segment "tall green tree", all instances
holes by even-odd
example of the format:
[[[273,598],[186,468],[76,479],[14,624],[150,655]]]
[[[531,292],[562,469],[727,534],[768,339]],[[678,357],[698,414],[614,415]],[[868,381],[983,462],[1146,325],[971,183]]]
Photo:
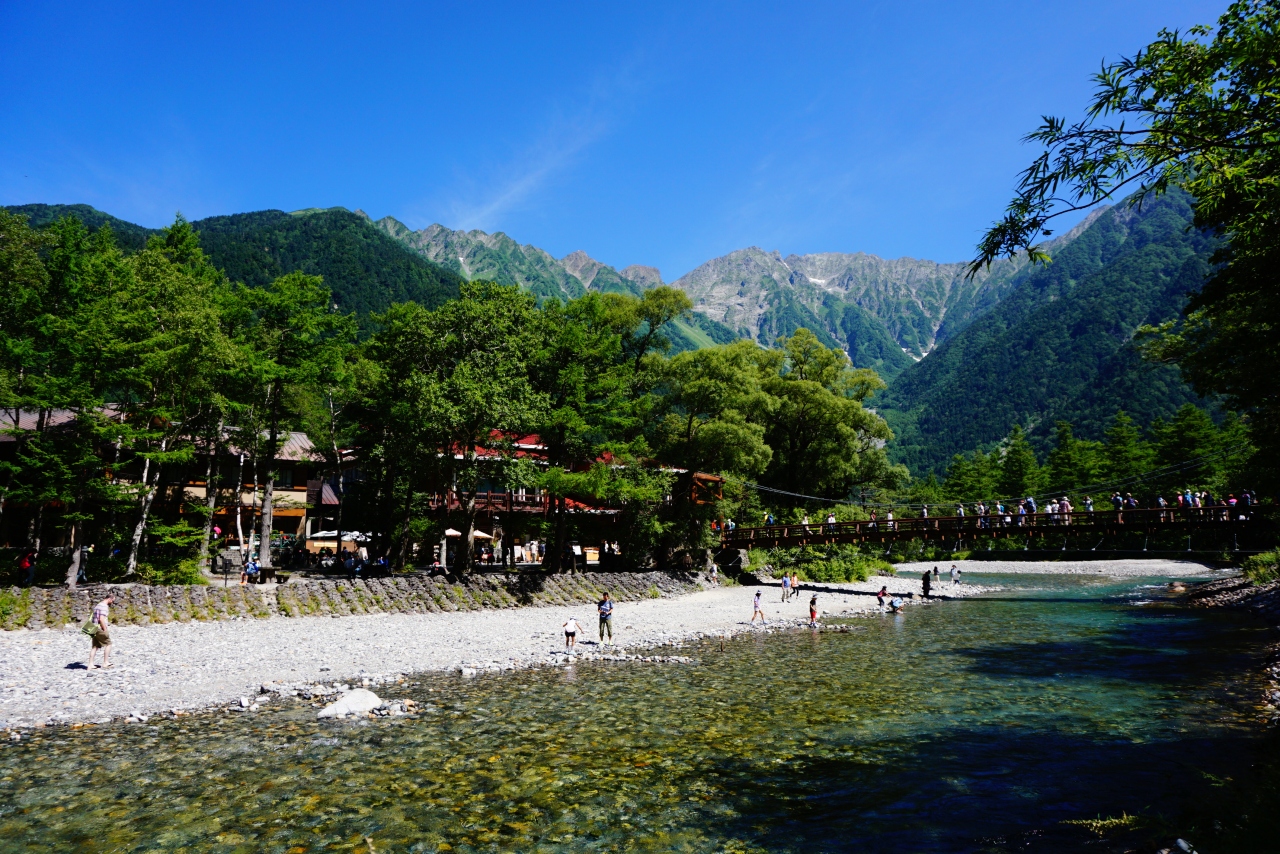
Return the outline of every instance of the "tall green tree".
[[[764,388],[769,379],[775,376],[782,361],[781,352],[762,350],[756,343],[743,340],[725,346],[681,353],[655,366],[657,378],[653,445],[660,460],[692,470],[754,477],[764,473],[774,453],[765,440],[765,423],[774,411],[777,402]]]
[[[250,365],[264,426],[262,461],[265,465],[260,526],[260,563],[265,568],[271,567],[270,545],[273,526],[274,491],[281,440],[292,425],[298,423],[305,390],[314,388],[330,358],[327,352],[335,343],[354,339],[355,325],[353,317],[337,313],[331,306],[330,295],[319,277],[296,272],[278,278],[266,289],[242,289],[241,294],[252,313],[253,323],[245,332],[244,343],[252,359]]]
[[[1113,488],[1122,491],[1139,477],[1151,471],[1154,466],[1154,455],[1151,446],[1143,440],[1141,431],[1124,411],[1119,411],[1105,433],[1104,450],[1105,461],[1103,475],[1113,483]]]
[[[1154,463],[1161,473],[1155,487],[1170,491],[1181,489],[1208,490],[1217,496],[1227,491],[1241,461],[1249,458],[1250,447],[1247,429],[1237,416],[1229,415],[1220,428],[1203,409],[1186,404],[1169,421],[1157,420],[1151,427]]]
[[[388,450],[397,446],[410,450],[413,464],[405,472],[398,565],[406,561],[414,493],[426,487],[443,493],[452,490],[460,502],[464,534],[455,556],[455,572],[469,573],[474,550],[477,494],[483,484],[509,480],[509,469],[520,464],[513,440],[543,420],[548,404],[546,392],[535,388],[530,371],[530,355],[538,349],[541,329],[535,300],[513,287],[474,281],[463,286],[462,297],[430,312],[413,305],[396,306],[382,317],[383,328],[370,350],[379,367],[371,405],[387,419]],[[433,482],[423,483],[416,478],[425,473]]]
[[[1222,394],[1231,408],[1253,415],[1254,434],[1268,477],[1280,479],[1280,392],[1274,379],[1280,372],[1280,289],[1275,288],[1275,271],[1280,265],[1280,70],[1280,5],[1270,0],[1240,0],[1231,4],[1214,27],[1197,25],[1186,34],[1166,30],[1136,55],[1105,65],[1095,78],[1096,92],[1082,119],[1073,123],[1053,116],[1027,138],[1044,146],[1044,152],[1021,174],[1018,191],[1005,214],[983,237],[971,273],[1000,256],[1027,252],[1037,261],[1049,260],[1038,240],[1054,217],[1089,208],[1131,192],[1130,204],[1139,204],[1177,185],[1194,197],[1196,226],[1226,238],[1207,283],[1189,301],[1182,322],[1165,324],[1147,346],[1150,357],[1177,360],[1190,383],[1202,394]]]
[[[1055,445],[1048,455],[1046,470],[1048,488],[1056,492],[1072,490],[1093,484],[1101,480],[1105,468],[1103,443],[1075,438],[1071,423],[1060,421],[1056,424]]]
[[[615,312],[599,294],[589,294],[565,305],[551,299],[542,308],[537,346],[529,361],[534,388],[546,397],[547,407],[535,428],[546,450],[548,468],[540,483],[555,499],[554,540],[547,556],[549,564],[558,568],[567,543],[567,498],[578,486],[578,479],[567,476],[575,471],[591,470],[593,476],[583,483],[590,486],[589,494],[602,497],[617,485],[601,484],[599,476],[613,473],[622,478],[623,468],[593,466],[605,449],[617,450],[636,429],[638,403],[632,393],[633,366],[624,353]]]
[[[893,436],[884,419],[863,405],[869,396],[885,386],[873,370],[852,368],[844,351],[824,346],[810,330],[801,328],[792,336],[779,341],[784,360],[780,370],[763,384],[766,392],[774,399],[764,438],[773,452],[765,480],[770,486],[793,492],[845,498],[859,485],[894,485],[907,479],[906,468],[889,466],[883,447]]]
[[[1002,497],[1015,499],[1034,495],[1045,485],[1042,470],[1021,426],[1016,424],[1005,441],[1000,458],[998,479],[995,486]]]
[[[974,501],[988,498],[996,493],[1000,471],[999,458],[988,454],[979,449],[970,456],[956,454],[948,467],[944,481],[944,491],[949,499],[964,501]]]
[[[115,386],[123,416],[121,440],[131,456],[140,463],[141,474],[136,487],[137,516],[129,542],[125,574],[132,575],[137,569],[140,546],[161,481],[161,471],[168,466],[183,467],[193,459],[202,424],[215,417],[214,409],[224,365],[231,361],[232,348],[219,321],[220,291],[228,286],[221,274],[208,262],[189,223],[180,216],[161,235],[151,238],[144,250],[126,260],[132,274],[113,307],[113,335],[116,351]]]
[[[669,322],[687,316],[693,309],[692,301],[683,291],[667,286],[660,286],[644,292],[639,299],[626,294],[611,293],[604,295],[603,299],[612,324],[622,335],[624,352],[632,360],[634,369],[639,372],[644,356],[653,351],[664,353],[670,349],[672,343],[661,331]]]

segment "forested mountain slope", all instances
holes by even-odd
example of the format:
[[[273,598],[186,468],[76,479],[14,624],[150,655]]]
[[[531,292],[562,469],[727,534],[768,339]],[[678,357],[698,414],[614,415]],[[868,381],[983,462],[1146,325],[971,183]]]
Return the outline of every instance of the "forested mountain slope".
[[[294,212],[268,211],[213,217],[192,222],[206,254],[231,280],[261,287],[283,274],[297,270],[323,277],[341,311],[355,312],[365,324],[370,314],[382,311],[394,303],[412,300],[432,307],[458,295],[462,278],[416,255],[372,225],[364,215],[338,208]],[[155,231],[124,221],[85,205],[25,205],[7,208],[29,216],[29,222],[38,228],[66,215],[76,215],[92,229],[110,224],[120,245],[128,251],[138,250]]]
[[[231,279],[255,286],[265,285],[280,275],[296,270],[323,277],[340,309],[363,317],[386,309],[393,303],[413,301],[431,308],[459,295],[461,277],[414,254],[373,226],[364,215],[339,208],[293,212],[269,211],[213,217],[193,222],[206,252]]]
[[[540,298],[552,297],[569,300],[591,291],[637,295],[664,282],[656,268],[634,265],[621,272],[592,258],[580,249],[559,260],[538,247],[518,243],[504,233],[452,230],[438,224],[416,231],[388,216],[373,223],[388,235],[427,259],[469,280],[488,280],[521,286]],[[739,337],[734,331],[696,312],[692,318],[669,324],[662,332],[671,340],[676,352],[730,342]]]
[[[1020,423],[1036,443],[1045,444],[1057,420],[1071,421],[1082,438],[1098,438],[1116,411],[1124,408],[1140,424],[1171,415],[1181,404],[1197,400],[1173,367],[1143,363],[1131,342],[1136,327],[1176,317],[1188,293],[1198,288],[1207,271],[1213,239],[1191,228],[1191,207],[1185,194],[1172,192],[1135,210],[1122,205],[1103,212],[1071,242],[1054,253],[1053,264],[1020,270],[998,304],[895,379],[875,403],[896,431],[891,453],[918,475],[942,469],[954,454],[997,442]]]
[[[149,236],[157,231],[125,221],[85,204],[56,205],[44,204],[27,204],[23,205],[6,206],[5,210],[15,214],[27,216],[29,225],[34,228],[42,228],[59,219],[69,216],[76,216],[91,230],[95,231],[108,224],[115,234],[117,245],[127,251],[136,251],[144,246]]]

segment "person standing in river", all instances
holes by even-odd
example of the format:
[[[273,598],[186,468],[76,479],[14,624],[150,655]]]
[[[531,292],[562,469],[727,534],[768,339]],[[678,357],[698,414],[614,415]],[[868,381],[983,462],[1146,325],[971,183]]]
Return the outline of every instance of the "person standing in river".
[[[97,627],[97,631],[92,635],[92,642],[90,655],[86,670],[91,671],[94,667],[94,659],[98,649],[102,649],[103,662],[101,668],[106,669],[112,667],[109,661],[109,654],[112,643],[109,633],[109,607],[114,601],[114,596],[108,595],[93,608],[91,623]]]
[[[613,605],[608,592],[604,592],[602,600],[598,603],[599,623],[599,638],[602,645],[605,643],[605,635],[608,634],[609,642],[613,643],[611,618],[613,609]]]
[[[950,570],[950,575],[953,586],[959,585],[960,571],[954,563]]]
[[[817,628],[817,620],[818,616],[817,607],[817,596],[815,593],[811,598],[809,605],[810,627],[813,628]]]
[[[582,629],[576,618],[571,616],[563,625],[564,635],[565,633],[566,652],[571,651],[576,645],[576,636]]]

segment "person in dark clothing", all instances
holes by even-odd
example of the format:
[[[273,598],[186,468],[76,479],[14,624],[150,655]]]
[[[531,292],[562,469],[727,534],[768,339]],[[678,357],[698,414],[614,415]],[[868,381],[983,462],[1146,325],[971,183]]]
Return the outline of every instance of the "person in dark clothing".
[[[932,573],[926,570],[922,575],[922,583],[923,595],[925,598],[929,598],[931,593]]]

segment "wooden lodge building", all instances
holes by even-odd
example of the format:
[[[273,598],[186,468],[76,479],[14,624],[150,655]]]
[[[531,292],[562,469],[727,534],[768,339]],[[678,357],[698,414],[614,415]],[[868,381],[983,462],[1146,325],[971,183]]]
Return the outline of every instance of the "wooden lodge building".
[[[276,478],[273,490],[273,532],[286,542],[317,552],[323,549],[336,550],[335,530],[339,500],[337,477],[304,432],[290,432],[283,436],[275,461]],[[263,482],[255,482],[253,460],[232,445],[223,446],[216,463],[220,484],[213,517],[219,545],[235,547],[242,532],[246,543],[254,542],[261,516]],[[509,489],[483,483],[477,497],[477,529],[490,534],[500,525],[518,542],[554,511],[552,496],[536,488]],[[151,513],[154,518],[174,522],[187,512],[187,506],[206,504],[208,457],[198,450],[193,459],[182,466],[163,466]],[[622,538],[611,530],[621,509],[596,502],[566,498],[566,510],[577,518],[584,536],[600,540]],[[699,504],[720,499],[723,479],[712,474],[667,468],[678,475],[677,488]],[[0,523],[0,545],[22,546],[27,540],[26,524],[31,514],[7,502]],[[10,413],[0,415],[0,462],[12,462],[17,450],[16,431],[36,429],[35,418],[24,413],[16,426]],[[460,497],[452,491],[430,496],[427,503],[432,513],[444,517],[461,509]],[[539,462],[545,459],[545,447],[537,435],[528,435],[514,441],[516,452]],[[358,461],[349,455],[344,462],[342,477],[348,487],[362,479]],[[65,528],[51,518],[45,533],[48,546],[64,545]],[[122,482],[137,482],[142,476],[138,465],[126,465],[115,473]],[[70,420],[70,413],[55,411],[48,416],[45,430],[56,430]],[[349,549],[359,544],[344,534],[343,543]]]

